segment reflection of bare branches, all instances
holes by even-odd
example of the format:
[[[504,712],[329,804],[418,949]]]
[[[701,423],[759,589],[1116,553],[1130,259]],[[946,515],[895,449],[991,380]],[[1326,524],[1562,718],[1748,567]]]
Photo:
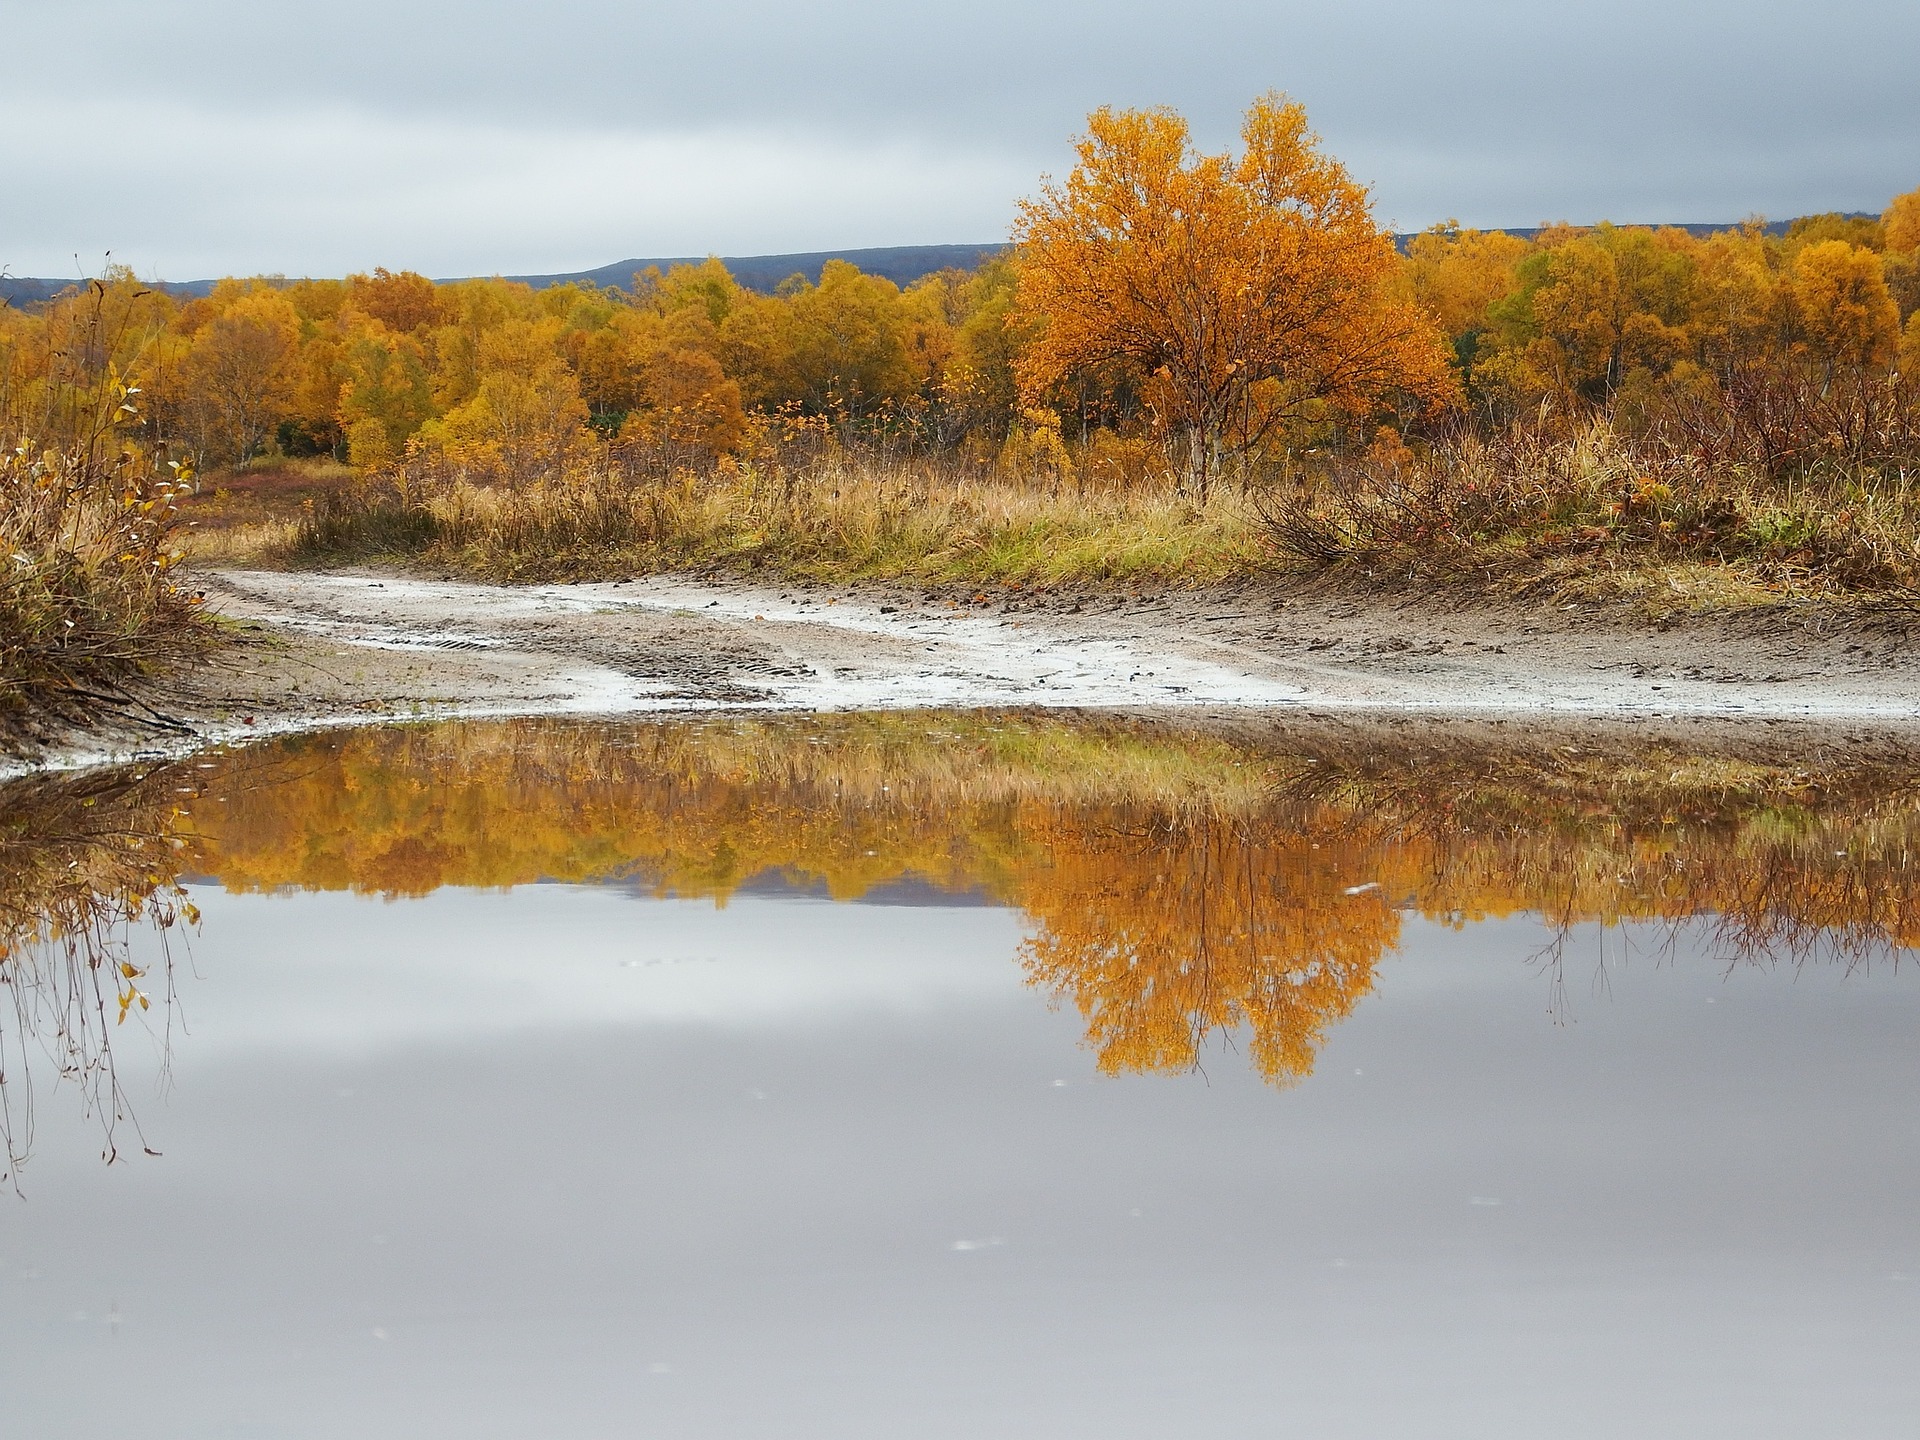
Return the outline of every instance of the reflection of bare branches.
[[[1526,957],[1525,964],[1546,977],[1548,996],[1548,1013],[1558,1025],[1567,1023],[1571,1014],[1567,999],[1565,975],[1565,950],[1572,931],[1570,926],[1560,925],[1553,928],[1550,938]]]
[[[106,1157],[116,1158],[118,1126],[133,1122],[115,1065],[112,1036],[129,1019],[158,1019],[163,1059],[172,1008],[172,959],[167,937],[178,925],[197,921],[197,913],[177,880],[178,825],[194,792],[193,770],[176,762],[75,775],[43,775],[15,782],[0,791],[0,982],[7,988],[11,1008],[0,1013],[0,1140],[6,1147],[5,1181],[13,1183],[33,1143],[33,1095],[36,1070],[45,1065],[59,1082],[77,1085],[103,1128]],[[157,960],[137,964],[131,937],[145,927],[158,934]]]

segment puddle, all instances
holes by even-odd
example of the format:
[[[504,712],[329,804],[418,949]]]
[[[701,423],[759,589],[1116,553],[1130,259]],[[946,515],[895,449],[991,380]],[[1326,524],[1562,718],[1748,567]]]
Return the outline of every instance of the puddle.
[[[1399,752],[1379,735],[1257,741],[1053,713],[894,714],[492,721],[307,735],[123,771],[41,777],[0,790],[0,938],[13,1006],[0,1010],[0,1093],[21,1196],[0,1227],[0,1322],[12,1423],[31,1436],[874,1436],[1285,1434],[1345,1437],[1906,1436],[1920,1396],[1907,1353],[1920,1315],[1920,1257],[1907,1216],[1920,1165],[1910,1107],[1917,1074],[1920,777],[1880,768],[1807,770],[1680,750]]]

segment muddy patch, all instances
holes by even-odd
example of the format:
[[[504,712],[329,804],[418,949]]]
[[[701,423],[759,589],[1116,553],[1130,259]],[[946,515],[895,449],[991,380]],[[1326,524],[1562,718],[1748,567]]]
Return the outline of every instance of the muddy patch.
[[[530,714],[627,714],[705,709],[842,711],[948,707],[1069,708],[1239,716],[1469,717],[1549,731],[1603,723],[1645,728],[1762,722],[1807,734],[1905,726],[1920,715],[1920,665],[1900,623],[1806,614],[1711,618],[1652,626],[1562,609],[1367,601],[1275,591],[1054,595],[756,585],[665,576],[615,583],[507,587],[379,573],[202,572],[210,603],[233,627],[239,644],[167,697],[202,739],[388,718]]]

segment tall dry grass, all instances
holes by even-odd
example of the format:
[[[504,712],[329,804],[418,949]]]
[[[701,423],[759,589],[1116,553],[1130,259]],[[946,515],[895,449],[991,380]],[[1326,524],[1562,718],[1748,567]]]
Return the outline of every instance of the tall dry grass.
[[[1785,371],[1734,385],[1601,409],[1576,406],[1497,430],[1465,423],[1413,450],[1386,433],[1362,454],[1329,445],[1241,466],[1239,483],[1198,504],[1146,442],[1127,442],[1124,457],[1060,444],[975,460],[790,417],[759,417],[737,456],[632,444],[575,445],[556,461],[475,465],[420,451],[385,473],[316,499],[290,528],[260,536],[270,557],[293,565],[401,557],[496,581],[588,579],[664,570],[766,570],[800,580],[961,584],[1202,585],[1295,573],[1382,588],[1443,585],[1502,593],[1631,602],[1653,610],[1735,608],[1810,599],[1912,603],[1920,577],[1920,406],[1905,383],[1821,385],[1811,374]]]
[[[1639,599],[1668,604],[1736,604],[1807,598],[1875,597],[1909,599],[1920,585],[1920,474],[1826,461],[1777,477],[1762,467],[1722,461],[1664,437],[1633,437],[1601,418],[1560,433],[1527,426],[1492,436],[1461,433],[1427,449],[1330,462],[1302,482],[1261,496],[1258,509],[1277,550],[1294,565],[1384,585],[1410,581],[1468,585],[1508,592]]]
[[[210,633],[195,596],[180,583],[174,569],[182,557],[174,542],[174,502],[184,482],[147,458],[125,452],[102,464],[72,450],[36,452],[23,440],[0,456],[0,750],[20,750],[68,725],[89,726],[110,716],[142,726],[171,730],[178,725],[142,698],[138,682],[191,658],[206,646]]]
[[[1212,583],[1258,567],[1266,548],[1252,510],[1238,497],[1219,496],[1203,507],[1167,488],[1089,490],[968,475],[905,460],[884,467],[842,457],[795,472],[722,465],[660,477],[638,476],[614,463],[588,462],[521,485],[496,485],[418,465],[315,504],[277,553],[288,562],[310,564],[399,555],[494,580],[533,581],[592,578],[674,569],[772,570],[795,578],[837,581],[861,579],[923,583]]]

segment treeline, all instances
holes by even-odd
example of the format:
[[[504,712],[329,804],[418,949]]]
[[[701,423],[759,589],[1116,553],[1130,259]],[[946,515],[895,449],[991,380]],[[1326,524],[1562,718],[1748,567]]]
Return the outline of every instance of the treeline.
[[[570,283],[540,290],[496,278],[437,284],[417,274],[381,270],[340,280],[225,279],[205,298],[178,301],[121,273],[32,311],[0,311],[0,427],[15,435],[59,432],[66,393],[110,365],[140,388],[143,430],[210,465],[234,465],[264,454],[329,455],[367,470],[414,451],[516,476],[545,472],[585,445],[649,443],[693,464],[736,453],[757,424],[822,420],[940,450],[961,446],[982,463],[995,459],[1015,405],[1007,315],[1015,283],[1010,262],[997,258],[974,273],[942,272],[906,289],[843,262],[829,262],[817,286],[797,279],[769,297],[741,287],[718,260],[637,275],[630,291]],[[101,303],[113,313],[110,348],[77,346],[81,319]]]
[[[1895,198],[1881,218],[1820,215],[1794,221],[1782,235],[1768,235],[1758,223],[1700,238],[1676,228],[1554,226],[1531,240],[1443,225],[1413,238],[1406,257],[1407,282],[1450,339],[1469,405],[1483,424],[1500,425],[1547,408],[1571,417],[1602,412],[1629,435],[1672,426],[1696,446],[1773,471],[1829,456],[1855,461],[1916,458],[1911,410],[1920,376],[1920,189]],[[1905,399],[1905,424],[1898,436],[1875,433]]]
[[[1032,244],[966,272],[942,271],[906,288],[834,261],[814,285],[796,277],[770,296],[744,289],[717,260],[636,276],[630,290],[478,280],[448,283],[382,270],[341,280],[227,279],[204,298],[177,300],[121,272],[35,308],[0,310],[0,432],[60,444],[108,376],[137,392],[137,434],[205,467],[320,454],[373,471],[413,454],[483,479],[528,478],[617,446],[668,470],[705,468],[798,439],[940,458],[973,470],[1132,485],[1181,474],[1174,415],[1149,356],[1051,369],[1028,363],[1050,317],[1023,297],[1039,274]],[[1442,225],[1412,239],[1386,281],[1429,321],[1450,352],[1455,389],[1445,403],[1409,406],[1381,385],[1358,406],[1310,396],[1235,448],[1243,478],[1323,453],[1387,455],[1441,429],[1603,416],[1630,434],[1665,428],[1720,457],[1780,471],[1831,456],[1857,463],[1911,462],[1912,427],[1886,426],[1920,380],[1920,190],[1897,198],[1881,218],[1811,216],[1772,236],[1757,225],[1700,238],[1678,229],[1553,226],[1532,239]]]

